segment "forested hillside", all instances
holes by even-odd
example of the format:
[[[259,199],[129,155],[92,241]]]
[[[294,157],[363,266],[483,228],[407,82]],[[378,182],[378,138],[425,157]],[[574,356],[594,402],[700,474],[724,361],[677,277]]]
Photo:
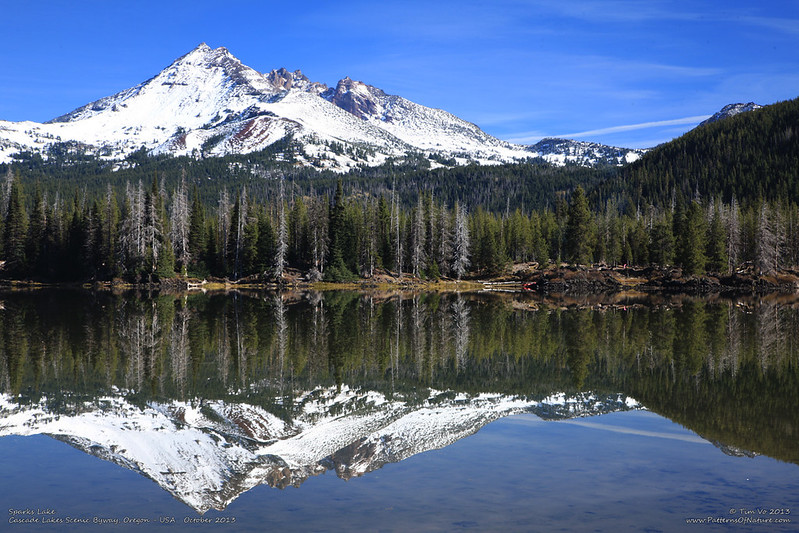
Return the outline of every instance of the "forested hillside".
[[[596,189],[595,197],[599,200],[626,193],[637,204],[669,205],[677,194],[686,199],[716,197],[729,204],[735,198],[739,203],[746,204],[762,199],[773,201],[797,201],[799,194],[799,98],[765,107],[701,126],[670,142],[654,148],[639,160],[620,170],[615,178],[608,180]]]
[[[164,156],[150,157],[140,151],[121,162],[107,162],[83,155],[73,147],[61,146],[53,150],[49,159],[30,153],[20,154],[13,165],[0,165],[1,176],[11,169],[28,190],[38,186],[46,197],[71,197],[76,193],[88,197],[104,195],[109,184],[118,195],[123,194],[127,184],[149,183],[155,175],[167,190],[175,189],[183,175],[190,186],[197,186],[201,201],[207,206],[215,205],[222,190],[234,191],[246,186],[251,197],[261,202],[278,193],[278,176],[283,176],[288,193],[296,195],[325,194],[332,196],[338,180],[342,178],[345,190],[354,195],[365,194],[374,197],[394,193],[403,206],[412,206],[426,190],[450,206],[456,201],[471,208],[479,206],[491,211],[521,208],[525,210],[551,208],[577,186],[592,187],[613,173],[613,167],[591,168],[577,166],[555,167],[543,161],[519,164],[454,166],[454,161],[432,160],[420,155],[390,162],[378,167],[363,167],[345,175],[294,165],[290,156],[301,148],[289,142],[257,153],[200,159]]]

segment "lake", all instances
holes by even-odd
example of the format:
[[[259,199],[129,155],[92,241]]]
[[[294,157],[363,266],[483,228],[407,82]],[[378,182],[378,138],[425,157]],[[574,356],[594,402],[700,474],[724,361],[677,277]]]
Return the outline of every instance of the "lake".
[[[0,292],[0,494],[6,531],[161,530],[170,531],[695,531],[699,530],[794,531],[799,511],[799,304],[790,296],[738,299],[635,295],[552,299],[517,293],[244,292],[179,295],[42,290]]]

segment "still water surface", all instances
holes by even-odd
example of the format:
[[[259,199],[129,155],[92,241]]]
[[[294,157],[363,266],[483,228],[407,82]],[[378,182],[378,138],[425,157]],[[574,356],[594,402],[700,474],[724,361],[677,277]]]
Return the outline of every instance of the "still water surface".
[[[307,293],[168,296],[155,297],[52,291],[3,294],[0,315],[0,469],[5,531],[78,531],[104,528],[94,522],[117,521],[112,530],[329,531],[598,531],[794,530],[799,509],[799,313],[792,302],[711,301],[683,298],[642,302],[546,302],[523,295]],[[711,518],[710,524],[689,524],[687,520]]]

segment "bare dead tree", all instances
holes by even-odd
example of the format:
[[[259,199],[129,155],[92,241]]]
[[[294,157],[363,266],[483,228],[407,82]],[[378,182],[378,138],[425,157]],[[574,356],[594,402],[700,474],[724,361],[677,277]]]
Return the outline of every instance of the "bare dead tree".
[[[421,195],[420,195],[414,216],[411,234],[411,256],[413,275],[420,278],[422,266],[425,262],[425,223],[424,208]]]
[[[186,178],[185,169],[181,169],[181,181],[176,191],[173,196],[170,223],[171,228],[170,239],[174,252],[175,258],[180,265],[183,274],[186,274],[187,267],[191,259],[189,248],[190,218],[191,214],[186,187]]]
[[[456,368],[462,368],[465,364],[470,331],[470,318],[468,306],[462,296],[459,293],[452,305],[452,328],[454,340],[454,351]]]
[[[284,177],[281,173],[279,180],[279,184],[277,242],[275,254],[275,277],[278,282],[281,282],[286,264],[286,256],[288,249],[288,237],[285,200],[284,183]]]
[[[469,255],[470,251],[470,244],[468,222],[465,208],[461,208],[457,202],[455,208],[455,227],[453,233],[453,239],[452,248],[453,252],[452,269],[459,281],[470,265]]]
[[[223,188],[219,197],[217,211],[218,241],[220,244],[220,252],[223,264],[227,267],[228,253],[228,245],[230,233],[230,215],[231,206],[229,197],[226,188]]]
[[[728,271],[732,272],[738,265],[741,249],[741,227],[739,211],[737,200],[733,197],[731,204],[724,210],[725,215],[724,220],[726,228],[727,242],[726,242],[728,261]]]
[[[757,236],[755,244],[755,258],[757,270],[762,274],[771,274],[777,271],[779,264],[780,249],[782,244],[782,229],[777,210],[769,207],[767,203],[763,202],[758,216],[757,231]]]

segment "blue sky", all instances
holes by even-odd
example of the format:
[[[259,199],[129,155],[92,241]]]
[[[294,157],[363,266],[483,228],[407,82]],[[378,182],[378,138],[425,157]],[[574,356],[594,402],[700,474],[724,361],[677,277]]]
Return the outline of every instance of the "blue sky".
[[[226,47],[244,63],[262,72],[281,67],[302,70],[310,79],[333,85],[346,75],[424,105],[445,109],[502,139],[532,143],[544,136],[559,136],[629,147],[647,147],[675,138],[729,102],[770,103],[799,97],[799,1],[743,1],[573,0],[415,1],[289,2],[213,1],[64,2],[0,0],[0,119],[44,121],[148,79],[201,42]]]

